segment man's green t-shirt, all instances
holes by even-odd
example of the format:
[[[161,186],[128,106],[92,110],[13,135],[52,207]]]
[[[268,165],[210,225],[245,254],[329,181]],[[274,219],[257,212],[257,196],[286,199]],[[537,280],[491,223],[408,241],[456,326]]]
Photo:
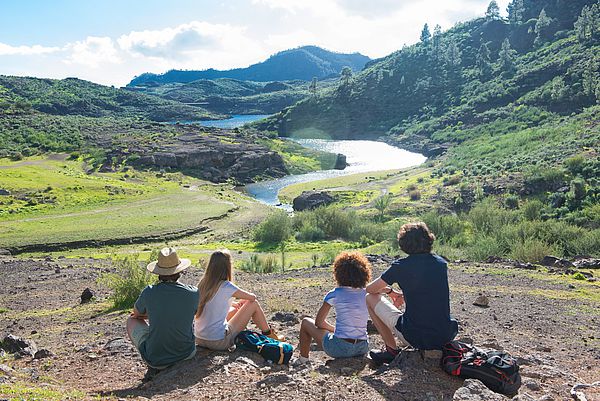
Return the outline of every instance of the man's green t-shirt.
[[[149,323],[149,337],[140,345],[140,352],[144,360],[152,366],[165,366],[182,360],[189,356],[195,349],[195,338],[193,332],[193,321],[199,302],[198,288],[177,282],[161,282],[155,285],[148,286],[143,290],[135,304],[135,309],[141,313],[148,315]]]

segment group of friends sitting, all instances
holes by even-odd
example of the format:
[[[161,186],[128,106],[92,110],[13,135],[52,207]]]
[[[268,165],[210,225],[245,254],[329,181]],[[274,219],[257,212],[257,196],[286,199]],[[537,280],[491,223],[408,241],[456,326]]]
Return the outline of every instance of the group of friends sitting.
[[[398,234],[398,245],[408,256],[394,261],[381,276],[371,282],[371,264],[361,252],[341,252],[333,263],[333,274],[337,286],[326,294],[314,319],[306,317],[301,322],[298,348],[300,353],[292,362],[299,365],[310,363],[309,355],[311,343],[315,341],[332,359],[369,355],[375,364],[391,363],[399,352],[398,344],[424,350],[439,350],[456,336],[459,324],[450,316],[447,264],[444,259],[432,253],[432,247],[435,237],[424,223],[409,223],[401,227]],[[256,295],[233,284],[232,254],[225,250],[213,252],[197,288],[179,281],[182,272],[191,265],[190,260],[179,258],[174,248],[163,248],[159,254],[158,259],[147,266],[149,271],[158,275],[158,284],[146,287],[141,293],[127,322],[127,333],[148,366],[160,370],[195,356],[197,346],[219,351],[232,350],[237,336],[252,320],[262,334],[280,341],[284,340],[269,323]],[[383,350],[370,350],[366,324],[370,317],[386,345]],[[336,313],[335,324],[328,323],[327,316],[333,306]],[[395,283],[401,291],[393,288]]]

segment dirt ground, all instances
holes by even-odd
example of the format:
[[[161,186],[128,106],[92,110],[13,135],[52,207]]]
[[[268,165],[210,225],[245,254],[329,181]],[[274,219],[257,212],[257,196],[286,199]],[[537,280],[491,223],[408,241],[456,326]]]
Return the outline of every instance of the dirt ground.
[[[450,400],[463,381],[443,373],[436,358],[423,358],[416,352],[410,352],[395,366],[372,370],[364,358],[332,360],[319,350],[311,351],[312,366],[298,368],[266,364],[259,355],[246,352],[217,352],[199,349],[195,358],[163,371],[146,384],[141,381],[147,369],[125,336],[124,324],[128,312],[110,312],[107,291],[96,282],[101,272],[112,270],[107,261],[62,259],[26,260],[0,256],[0,335],[11,333],[35,341],[38,347],[50,350],[55,355],[42,359],[2,357],[0,361],[14,370],[0,374],[0,398],[18,399],[15,388],[56,390],[62,394],[87,399],[128,399],[185,400],[208,399],[259,400],[271,399],[330,400]],[[571,400],[569,391],[576,383],[589,383],[600,380],[600,287],[597,282],[569,279],[565,276],[495,264],[453,263],[449,272],[452,314],[460,321],[459,338],[467,339],[478,345],[505,349],[520,359],[523,382],[519,394],[522,400]],[[303,316],[314,316],[324,296],[334,286],[329,267],[321,267],[267,275],[237,273],[235,280],[241,287],[256,292],[272,323],[296,346],[300,321]],[[96,301],[80,306],[80,293],[88,287],[96,292]],[[184,282],[197,284],[202,271],[192,267],[183,278]],[[479,294],[489,296],[489,308],[474,307],[473,302]],[[588,400],[600,400],[600,389],[584,390]],[[370,334],[371,349],[382,345],[379,335]],[[375,276],[388,266],[384,263],[374,263]]]

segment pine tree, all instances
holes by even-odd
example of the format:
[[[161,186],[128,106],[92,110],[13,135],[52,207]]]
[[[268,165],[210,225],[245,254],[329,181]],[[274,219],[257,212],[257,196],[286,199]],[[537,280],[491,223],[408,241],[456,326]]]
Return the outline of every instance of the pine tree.
[[[594,40],[598,39],[598,35],[600,32],[600,4],[597,3],[590,7],[586,5],[583,8],[581,14],[575,23],[574,26],[579,41],[584,42],[590,40]]]
[[[346,67],[343,67],[340,73],[340,78],[343,85],[347,85],[349,84],[351,79],[352,79],[352,69],[348,66],[344,66]]]
[[[420,37],[421,42],[426,43],[428,43],[431,38],[431,34],[427,23],[426,22],[422,30]]]
[[[309,92],[314,96],[316,95],[317,89],[317,79],[318,78],[314,77],[313,78],[310,85],[309,86]]]
[[[460,65],[462,62],[460,49],[457,44],[455,40],[451,40],[446,50],[446,58],[448,65],[452,67],[456,67]]]
[[[515,53],[516,53],[511,47],[508,38],[503,41],[499,55],[499,60],[500,66],[502,70],[510,73],[514,72],[515,67],[514,63]]]
[[[489,20],[496,20],[500,19],[500,10],[498,4],[496,0],[492,0],[489,4],[487,10],[485,14],[485,18]]]
[[[541,44],[548,32],[548,28],[552,23],[552,19],[547,16],[545,9],[542,9],[537,20],[534,30],[536,37],[534,43],[536,46]]]
[[[478,53],[476,63],[477,61],[477,66],[479,70],[480,76],[482,79],[486,79],[490,75],[491,71],[491,53],[487,44],[487,43],[482,42]]]
[[[432,53],[434,58],[438,59],[440,58],[441,36],[442,30],[441,25],[437,24],[434,28],[432,39]]]
[[[513,25],[519,25],[523,23],[524,14],[525,10],[524,4],[524,0],[513,0],[509,5],[507,9],[508,15],[509,23]]]
[[[600,58],[598,58],[589,60],[587,65],[582,75],[582,84],[585,95],[590,96],[595,96],[597,101],[600,101]]]

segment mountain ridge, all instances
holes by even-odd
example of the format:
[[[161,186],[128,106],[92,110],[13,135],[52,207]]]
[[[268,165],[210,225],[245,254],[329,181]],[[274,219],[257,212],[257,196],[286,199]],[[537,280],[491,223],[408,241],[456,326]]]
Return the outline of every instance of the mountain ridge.
[[[269,81],[310,80],[314,77],[319,79],[338,74],[344,66],[348,66],[354,71],[361,70],[370,58],[359,53],[339,53],[326,50],[316,46],[304,46],[298,48],[281,51],[271,56],[266,60],[249,66],[245,68],[238,68],[227,70],[217,70],[212,68],[204,70],[171,70],[162,74],[144,73],[134,78],[126,87],[161,84],[177,82],[186,83],[202,79],[230,78],[239,80],[265,82]]]

